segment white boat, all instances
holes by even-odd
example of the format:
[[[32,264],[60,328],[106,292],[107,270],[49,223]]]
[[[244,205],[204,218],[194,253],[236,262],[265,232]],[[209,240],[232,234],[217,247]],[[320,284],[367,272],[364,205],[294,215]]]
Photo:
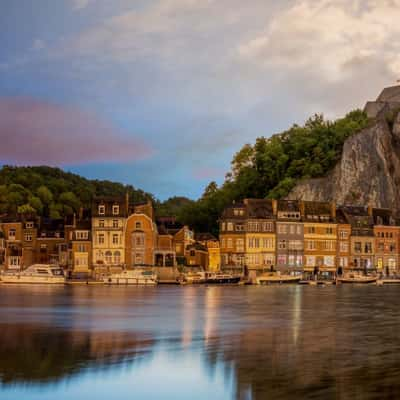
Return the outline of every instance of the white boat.
[[[373,283],[377,281],[377,276],[365,275],[358,273],[348,273],[343,276],[339,277],[336,278],[337,283]]]
[[[125,270],[119,273],[115,273],[108,276],[103,279],[104,283],[108,284],[127,285],[154,285],[158,284],[158,276],[154,271],[150,270],[142,270],[136,269],[134,270]]]
[[[192,284],[196,284],[205,283],[206,279],[206,275],[205,272],[201,271],[198,271],[196,272],[191,271],[189,272],[184,273],[184,282],[187,283]]]
[[[62,268],[56,265],[46,264],[35,264],[22,271],[7,271],[2,274],[0,278],[2,283],[29,284],[64,284],[66,281],[66,277],[64,276],[64,272]]]
[[[300,276],[292,275],[281,274],[274,272],[268,272],[256,277],[256,283],[259,284],[273,284],[294,283],[299,283],[301,279],[301,277]]]
[[[239,276],[233,275],[229,273],[223,273],[207,272],[205,275],[205,282],[208,284],[236,284],[240,282],[241,277]]]

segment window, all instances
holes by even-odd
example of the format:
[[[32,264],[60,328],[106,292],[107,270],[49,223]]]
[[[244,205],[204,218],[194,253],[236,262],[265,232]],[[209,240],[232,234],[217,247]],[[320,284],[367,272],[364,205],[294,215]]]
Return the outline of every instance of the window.
[[[87,240],[88,238],[88,236],[89,232],[87,231],[76,231],[76,239],[79,240]]]
[[[233,223],[232,222],[228,222],[227,225],[227,230],[229,231],[233,231]]]
[[[349,247],[347,242],[340,242],[339,246],[340,252],[347,252],[349,251]]]
[[[379,242],[378,245],[378,251],[383,252],[384,250],[384,242]]]
[[[340,257],[339,260],[339,266],[343,268],[343,267],[347,267],[348,265],[348,258],[346,257]]]
[[[311,234],[315,234],[315,227],[311,226],[312,227],[308,227],[308,233]]]
[[[145,237],[144,233],[138,232],[136,232],[132,234],[132,244],[133,248],[140,248],[144,247],[145,241]]]
[[[307,249],[310,250],[316,250],[316,242],[314,240],[310,240],[308,241],[307,242]]]
[[[111,264],[112,262],[112,255],[111,251],[107,251],[105,254],[105,260],[107,264]]]
[[[354,251],[358,253],[361,253],[361,242],[355,242],[354,245]]]
[[[84,244],[79,244],[77,250],[79,252],[84,252],[82,253],[86,252],[86,245]]]
[[[114,254],[114,264],[120,264],[121,262],[121,255],[119,251],[115,251]]]
[[[296,233],[296,226],[294,225],[290,225],[289,230],[292,235]]]
[[[233,242],[232,238],[228,238],[227,241],[227,248],[232,249],[233,247]]]
[[[395,243],[390,243],[389,246],[389,251],[393,253],[394,252],[396,251],[396,247]]]
[[[105,221],[103,220],[99,220],[99,227],[104,227],[105,225]]]
[[[287,232],[287,225],[278,225],[278,233],[281,234],[286,234]]]
[[[332,227],[327,227],[326,230],[326,234],[329,234],[330,235],[334,234],[334,231]]]
[[[316,266],[316,257],[314,256],[306,256],[306,265],[310,267],[312,267]]]
[[[278,249],[282,250],[286,249],[286,240],[279,240],[278,243]]]
[[[278,255],[278,260],[277,258],[278,264],[279,265],[285,265],[286,263],[286,255]]]
[[[112,223],[113,228],[118,228],[119,224],[119,221],[117,220],[113,220],[113,225]]]
[[[335,242],[330,240],[326,240],[325,242],[324,240],[324,250],[334,250],[335,246],[334,245]]]
[[[273,223],[271,222],[265,222],[263,225],[263,230],[266,232],[272,232],[274,231],[273,227]]]
[[[112,243],[115,245],[119,244],[119,235],[117,234],[113,234],[112,237]]]
[[[291,267],[292,266],[295,264],[295,256],[293,255],[289,255],[288,259],[288,263]]]
[[[224,248],[226,247],[226,242],[224,238],[221,240],[221,247]]]
[[[9,231],[8,235],[8,239],[11,240],[15,240],[16,238],[16,230],[15,228],[11,228]]]
[[[347,239],[348,237],[348,231],[344,230],[340,230],[339,237],[340,235],[340,239]]]
[[[99,205],[98,207],[98,211],[99,215],[105,215],[105,205]]]
[[[223,222],[221,224],[221,231],[225,231],[226,229],[226,224],[227,223]]]
[[[236,239],[236,248],[238,252],[244,252],[244,239],[239,238],[241,239]]]
[[[104,244],[105,242],[105,238],[104,234],[98,234],[98,244]]]
[[[324,265],[328,267],[334,267],[335,265],[335,260],[334,256],[324,256]]]
[[[237,231],[244,231],[244,225],[242,224],[236,224],[235,229]]]
[[[266,265],[273,265],[274,263],[274,255],[272,254],[264,254],[263,257],[263,264]]]
[[[28,242],[31,242],[32,240],[32,234],[30,233],[25,233],[24,236],[24,240]]]
[[[292,240],[290,241],[289,242],[289,249],[292,250],[303,250],[303,244],[301,240]]]
[[[372,253],[372,243],[370,242],[366,242],[365,245],[365,253]]]
[[[113,205],[112,210],[112,214],[115,215],[119,215],[119,205]]]
[[[32,222],[26,222],[25,227],[27,229],[32,229],[34,227],[34,223]]]

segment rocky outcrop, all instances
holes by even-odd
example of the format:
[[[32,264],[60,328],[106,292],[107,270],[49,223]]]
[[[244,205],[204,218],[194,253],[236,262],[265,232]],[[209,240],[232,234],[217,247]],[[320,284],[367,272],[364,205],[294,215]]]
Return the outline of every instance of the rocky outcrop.
[[[299,199],[313,201],[334,201],[338,204],[352,204],[371,205],[375,207],[391,208],[400,213],[400,86],[385,88],[375,102],[368,102],[365,107],[365,111],[371,119],[371,124],[363,130],[347,139],[344,144],[341,158],[334,168],[326,177],[302,181],[292,190],[288,197],[290,199]]]

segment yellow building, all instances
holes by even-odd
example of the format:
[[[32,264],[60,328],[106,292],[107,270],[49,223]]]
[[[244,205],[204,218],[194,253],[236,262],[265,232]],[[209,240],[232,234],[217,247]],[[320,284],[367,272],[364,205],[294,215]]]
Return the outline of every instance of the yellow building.
[[[304,234],[304,256],[305,260],[304,271],[311,273],[317,270],[320,275],[327,277],[332,277],[336,272],[337,238],[336,208],[335,204],[320,202],[301,202],[301,209],[303,218]]]
[[[128,201],[120,198],[99,198],[94,200],[92,208],[92,261],[94,266],[123,266],[125,263],[125,237],[124,232],[128,209]]]
[[[207,248],[208,256],[208,271],[219,271],[221,266],[221,262],[220,245],[218,240],[212,234],[208,233],[201,233],[195,235],[196,241],[200,243]]]

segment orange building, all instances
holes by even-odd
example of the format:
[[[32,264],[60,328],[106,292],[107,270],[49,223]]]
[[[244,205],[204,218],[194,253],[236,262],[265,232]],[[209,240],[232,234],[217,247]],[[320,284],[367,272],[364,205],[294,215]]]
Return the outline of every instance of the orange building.
[[[300,202],[301,213],[303,217],[304,231],[304,254],[305,262],[304,271],[311,273],[317,271],[323,277],[330,278],[336,274],[336,249],[337,235],[336,212],[336,207],[334,203],[316,202],[307,202]]]
[[[127,268],[132,268],[138,266],[152,266],[155,264],[154,253],[157,243],[157,230],[150,213],[143,208],[139,208],[126,219],[125,234],[125,259]]]
[[[338,273],[341,274],[350,268],[351,262],[351,254],[350,250],[351,244],[351,226],[346,217],[344,211],[340,208],[338,208],[336,213],[337,227],[337,258],[336,260]]]
[[[375,267],[378,272],[387,275],[394,275],[398,270],[398,265],[399,261],[398,257],[399,249],[400,227],[396,226],[396,222],[392,214],[391,210],[385,209],[373,209],[372,211],[374,222],[375,248]]]
[[[4,263],[5,268],[8,269],[18,270],[23,269],[23,226],[22,222],[14,222],[12,218],[4,220],[2,224],[3,231],[4,235],[5,246],[4,257],[5,258]]]

